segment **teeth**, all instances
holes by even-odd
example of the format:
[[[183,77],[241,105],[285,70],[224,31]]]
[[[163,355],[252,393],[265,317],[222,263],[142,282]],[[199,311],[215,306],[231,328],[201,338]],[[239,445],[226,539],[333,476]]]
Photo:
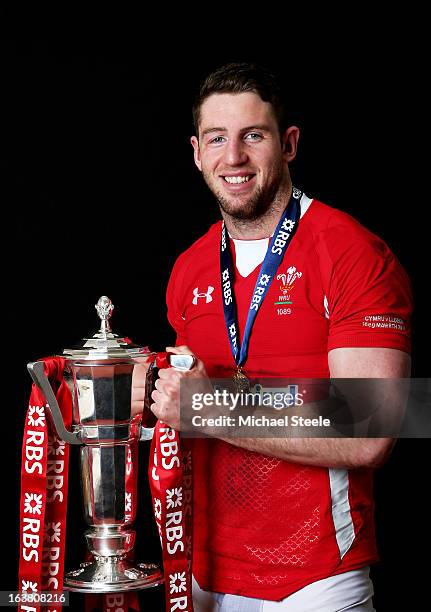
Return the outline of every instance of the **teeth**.
[[[248,182],[251,177],[251,175],[246,175],[248,176],[235,176],[237,177],[230,176],[232,177],[225,176],[224,179],[227,182],[231,184],[237,184],[241,183]]]

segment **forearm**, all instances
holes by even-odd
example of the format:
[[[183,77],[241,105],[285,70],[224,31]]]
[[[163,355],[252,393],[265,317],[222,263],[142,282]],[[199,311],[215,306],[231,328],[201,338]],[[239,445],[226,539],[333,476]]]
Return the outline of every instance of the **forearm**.
[[[332,438],[328,437],[323,438],[289,437],[267,438],[245,438],[237,437],[225,438],[225,441],[236,446],[288,461],[309,465],[338,468],[378,467],[384,463],[396,441],[392,438],[352,438],[342,437]],[[395,418],[394,430],[402,417],[408,393],[405,385],[396,379],[410,377],[410,356],[396,349],[372,348],[352,348],[350,349],[334,349],[329,355],[330,375],[335,378],[393,378],[393,388],[391,392],[386,387],[385,398],[381,412],[386,423],[390,412]]]
[[[337,419],[332,413],[331,424],[332,430],[325,430],[325,437],[315,437],[297,436],[290,430],[285,435],[278,430],[276,438],[247,438],[236,435],[230,436],[229,428],[200,428],[201,434],[221,439],[230,444],[266,455],[301,464],[327,467],[352,469],[362,467],[374,468],[382,465],[388,456],[394,444],[394,437],[358,438],[347,437],[355,434],[350,430],[346,431],[344,426],[346,422],[345,418]],[[385,420],[389,414],[403,415],[402,408],[406,398],[405,385],[399,386],[398,378],[409,377],[410,359],[408,355],[394,349],[359,349],[334,349],[329,356],[331,376],[339,379],[371,376],[367,370],[371,363],[373,378],[392,378],[395,384],[390,385],[391,392],[385,391],[381,408]],[[180,417],[180,382],[185,379],[194,380],[201,383],[200,391],[211,394],[213,389],[202,362],[198,360],[195,368],[187,372],[178,372],[173,369],[160,370],[160,377],[152,394],[154,402],[151,408],[157,417],[175,429],[183,429]],[[321,405],[309,403],[301,407],[301,416],[315,416],[321,412]],[[187,354],[191,351],[186,347],[167,348],[173,352]],[[391,426],[390,431],[397,431],[398,415],[395,420],[395,427]],[[213,407],[207,416],[218,416]],[[385,433],[391,437],[397,434]]]
[[[234,437],[222,439],[232,445],[273,457],[296,463],[325,467],[353,469],[351,468],[366,467],[376,468],[383,464],[390,452],[395,441],[389,438],[374,438],[370,439],[364,438],[249,438]]]

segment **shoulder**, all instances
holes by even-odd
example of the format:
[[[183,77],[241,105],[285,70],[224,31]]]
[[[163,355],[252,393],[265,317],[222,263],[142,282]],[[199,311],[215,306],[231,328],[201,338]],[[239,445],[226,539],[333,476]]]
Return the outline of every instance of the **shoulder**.
[[[314,198],[307,212],[307,217],[315,233],[321,233],[330,232],[339,229],[358,236],[371,237],[373,234],[358,221],[349,214],[332,206],[330,206]]]
[[[393,257],[391,250],[381,238],[369,230],[353,217],[347,213],[314,199],[306,214],[307,222],[319,249],[322,253],[330,258],[333,262],[341,255],[358,253],[387,257]]]

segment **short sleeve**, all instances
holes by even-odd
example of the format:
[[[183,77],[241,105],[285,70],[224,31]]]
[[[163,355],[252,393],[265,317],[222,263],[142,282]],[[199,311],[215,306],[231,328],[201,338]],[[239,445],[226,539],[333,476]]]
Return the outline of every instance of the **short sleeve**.
[[[180,256],[177,260],[173,268],[168,284],[166,295],[167,311],[167,315],[169,322],[177,334],[176,345],[183,345],[187,344],[185,329],[185,323],[183,307],[182,305],[183,267],[181,263],[182,258]]]
[[[410,330],[411,324],[412,302],[411,285],[407,274],[395,256],[384,242],[347,215],[343,215],[341,220],[328,228],[325,245],[330,267],[329,277],[330,281],[326,307],[329,312],[329,327],[328,350],[344,347],[381,347],[394,348],[407,352],[411,350]]]

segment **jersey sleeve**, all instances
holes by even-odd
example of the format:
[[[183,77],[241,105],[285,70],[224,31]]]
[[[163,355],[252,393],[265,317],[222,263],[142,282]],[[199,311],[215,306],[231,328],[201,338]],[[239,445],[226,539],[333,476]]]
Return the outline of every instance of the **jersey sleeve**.
[[[407,352],[411,350],[410,334],[411,330],[412,297],[410,281],[407,274],[395,256],[382,240],[367,230],[347,215],[342,215],[340,219],[328,227],[325,245],[330,267],[329,278],[329,288],[326,306],[329,313],[329,327],[328,350],[344,347],[381,347],[398,349]]]
[[[182,264],[182,257],[180,256],[177,260],[174,266],[168,283],[166,295],[167,311],[167,315],[169,322],[175,331],[177,336],[176,341],[177,346],[187,344],[185,329],[185,325],[184,312],[182,304],[182,288],[183,284],[184,268]]]

